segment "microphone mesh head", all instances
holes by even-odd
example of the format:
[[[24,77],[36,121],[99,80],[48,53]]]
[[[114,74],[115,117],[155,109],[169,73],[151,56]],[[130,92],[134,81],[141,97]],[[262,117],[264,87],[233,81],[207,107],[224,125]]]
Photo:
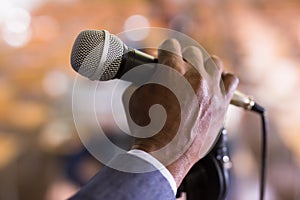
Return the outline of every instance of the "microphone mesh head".
[[[114,78],[118,71],[120,67],[122,61],[122,57],[124,52],[124,44],[119,38],[114,35],[110,34],[106,31],[91,30],[87,30],[81,32],[76,39],[73,46],[71,56],[71,64],[73,69],[80,74],[92,80],[98,80],[105,81]]]

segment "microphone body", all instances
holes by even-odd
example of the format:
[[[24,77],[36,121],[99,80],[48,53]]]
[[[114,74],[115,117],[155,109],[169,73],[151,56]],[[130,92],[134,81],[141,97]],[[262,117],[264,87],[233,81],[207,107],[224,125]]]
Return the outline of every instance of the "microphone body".
[[[121,64],[119,69],[115,77],[113,78],[120,78],[127,72],[133,68],[147,63],[157,63],[158,61],[157,59],[150,55],[136,49],[130,48],[129,48],[125,46],[124,48],[125,50],[123,55]],[[151,75],[154,73],[155,69],[155,68],[150,66],[146,69],[150,71],[147,71],[144,73],[148,73],[146,74]]]
[[[130,48],[117,37],[105,30],[100,31],[96,30],[87,30],[81,32],[76,39],[73,46],[71,56],[71,65],[74,70],[84,76],[92,80],[97,80],[104,81],[122,77],[127,72],[133,68],[146,63],[156,63],[159,61],[152,56],[136,49]],[[255,103],[252,98],[249,97],[238,91],[235,91],[230,103],[233,105],[257,112],[263,112],[263,108]],[[155,72],[155,66],[149,66],[142,71],[149,77]]]

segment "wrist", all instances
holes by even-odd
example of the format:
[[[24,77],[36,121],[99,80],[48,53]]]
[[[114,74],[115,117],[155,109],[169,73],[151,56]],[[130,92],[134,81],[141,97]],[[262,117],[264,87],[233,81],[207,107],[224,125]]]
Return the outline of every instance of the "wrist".
[[[166,162],[166,154],[159,154],[154,152],[158,150],[164,146],[158,142],[148,138],[146,143],[139,139],[137,140],[139,141],[135,141],[131,148],[131,150],[135,150],[133,149],[140,150],[146,152],[156,159],[163,165],[164,165],[173,177],[176,183],[176,186],[179,187],[179,186],[186,175],[193,165],[194,164],[193,160],[189,158],[186,154],[184,154],[170,164]]]
[[[177,187],[178,188],[183,180],[184,178],[187,174],[193,165],[185,155],[183,155],[177,160],[171,164],[165,167],[168,169],[168,170],[172,175],[176,183]]]

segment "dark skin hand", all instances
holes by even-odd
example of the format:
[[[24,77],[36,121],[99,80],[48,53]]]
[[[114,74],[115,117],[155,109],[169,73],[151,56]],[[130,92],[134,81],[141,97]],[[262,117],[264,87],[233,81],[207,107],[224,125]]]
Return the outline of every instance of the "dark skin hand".
[[[127,117],[131,117],[132,123],[129,122],[129,126],[132,131],[136,133],[144,132],[141,130],[132,128],[134,123],[142,127],[155,122],[165,121],[161,129],[155,134],[149,137],[136,137],[133,144],[132,149],[139,149],[148,152],[166,166],[175,179],[177,186],[179,186],[191,167],[205,154],[212,145],[223,123],[227,109],[233,94],[238,84],[238,79],[231,74],[222,74],[222,62],[216,57],[212,57],[214,64],[209,61],[204,62],[201,51],[195,47],[188,47],[182,50],[179,43],[175,39],[166,40],[159,48],[158,62],[177,72],[177,75],[172,73],[164,73],[158,72],[153,75],[153,80],[163,80],[167,82],[179,91],[182,100],[178,100],[173,92],[166,87],[159,84],[147,84],[135,90],[130,96],[126,95],[126,90],[123,99],[129,101],[129,107],[125,109]],[[163,106],[166,116],[161,118],[159,113],[153,120],[149,114],[149,109],[156,104]],[[179,77],[184,78],[189,85],[188,87],[184,85]],[[189,86],[194,95],[189,95]]]

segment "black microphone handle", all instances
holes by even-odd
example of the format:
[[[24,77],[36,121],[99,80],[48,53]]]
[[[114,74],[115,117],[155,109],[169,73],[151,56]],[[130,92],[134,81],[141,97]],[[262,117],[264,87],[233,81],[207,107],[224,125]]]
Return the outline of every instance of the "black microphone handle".
[[[134,68],[140,65],[146,64],[149,63],[156,63],[158,62],[157,58],[155,58],[152,56],[136,49],[126,47],[125,45],[124,48],[124,52],[122,60],[121,65],[115,77],[113,78],[117,78],[120,79],[125,73]],[[150,65],[146,67],[144,67],[142,68],[139,74],[139,75],[143,76],[143,75],[148,77],[148,78],[152,76],[155,71],[155,65]]]

